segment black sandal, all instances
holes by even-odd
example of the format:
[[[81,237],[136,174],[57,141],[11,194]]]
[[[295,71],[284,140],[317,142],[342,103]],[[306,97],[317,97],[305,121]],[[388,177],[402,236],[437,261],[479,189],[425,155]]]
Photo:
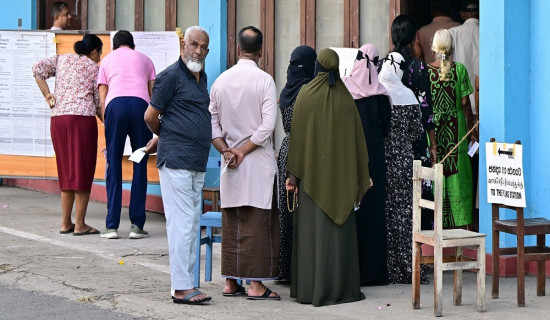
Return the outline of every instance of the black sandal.
[[[280,296],[270,297],[270,296],[272,292],[269,288],[266,288],[266,291],[260,296],[253,296],[247,295],[247,299],[250,300],[281,300],[281,298]]]
[[[238,285],[237,289],[235,291],[231,292],[223,292],[222,290],[222,295],[228,297],[232,297],[241,295],[245,295],[246,293],[245,288],[242,286]]]
[[[180,299],[173,296],[172,297],[173,303],[182,304],[197,305],[202,304],[211,300],[211,297],[207,297],[202,299],[192,301],[189,299],[191,299],[196,296],[203,294],[204,293],[197,289],[193,289],[195,290]]]

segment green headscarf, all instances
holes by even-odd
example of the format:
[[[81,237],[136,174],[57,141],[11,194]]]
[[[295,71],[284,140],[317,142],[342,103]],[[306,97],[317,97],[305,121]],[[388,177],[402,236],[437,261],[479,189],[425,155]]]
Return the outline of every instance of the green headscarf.
[[[338,75],[339,59],[335,51],[323,48],[318,55],[318,71],[323,70],[308,84],[302,87],[295,103],[291,128],[287,170],[302,181],[304,190],[327,215],[339,226],[346,222],[356,203],[360,202],[369,187],[368,155],[361,121],[353,98]],[[329,80],[335,81],[330,86]]]

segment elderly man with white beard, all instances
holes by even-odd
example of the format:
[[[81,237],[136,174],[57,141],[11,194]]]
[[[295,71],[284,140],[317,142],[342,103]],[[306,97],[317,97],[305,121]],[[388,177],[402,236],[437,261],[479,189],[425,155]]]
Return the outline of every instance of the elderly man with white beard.
[[[201,209],[201,197],[212,134],[206,74],[203,70],[203,63],[208,53],[209,35],[202,27],[194,26],[187,29],[180,45],[181,58],[158,75],[154,85],[150,104],[144,116],[145,121],[152,132],[159,136],[148,143],[146,153],[157,152],[157,162],[166,220],[171,276],[172,299],[174,303],[189,304],[201,304],[210,300],[210,296],[193,287],[196,246],[196,235],[198,231]]]

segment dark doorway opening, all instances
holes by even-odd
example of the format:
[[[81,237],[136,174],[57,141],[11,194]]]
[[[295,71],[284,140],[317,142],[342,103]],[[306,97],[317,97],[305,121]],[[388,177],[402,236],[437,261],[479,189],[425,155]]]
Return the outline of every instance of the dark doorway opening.
[[[53,17],[51,16],[52,4],[58,0],[38,0],[38,19],[37,23],[38,29],[44,30],[45,29],[50,29],[53,23]],[[70,30],[81,30],[81,21],[83,5],[81,0],[61,0],[68,3],[71,16]]]
[[[412,15],[416,20],[419,28],[430,23],[433,18],[430,11],[430,6],[431,0],[407,0],[403,6],[406,8],[402,8],[401,13],[406,14]],[[452,7],[450,16],[454,20],[462,23],[463,21],[460,16],[459,12],[461,0],[451,0]]]
[[[391,8],[395,8],[397,13],[410,15],[414,17],[417,23],[418,29],[426,25],[431,23],[433,19],[430,8],[431,4],[431,0],[391,0]],[[477,198],[477,194],[479,194],[478,176],[479,172],[479,155],[475,155],[471,160],[472,167],[474,190],[473,203],[474,201],[473,216],[473,221],[471,226],[475,232],[479,230],[479,210],[476,206]],[[451,8],[450,17],[455,21],[462,23],[465,22],[461,19],[460,10],[462,0],[451,0]],[[473,82],[471,86],[476,86]],[[392,22],[390,21],[390,27]],[[391,40],[390,42],[390,48],[391,46]]]

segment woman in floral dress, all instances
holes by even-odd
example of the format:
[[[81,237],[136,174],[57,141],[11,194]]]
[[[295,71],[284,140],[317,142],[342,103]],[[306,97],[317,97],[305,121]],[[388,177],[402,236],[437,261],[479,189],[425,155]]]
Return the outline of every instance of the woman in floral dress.
[[[313,79],[315,63],[317,55],[314,49],[308,46],[299,46],[292,52],[287,72],[287,82],[284,89],[281,92],[279,104],[281,112],[284,130],[286,135],[282,142],[278,158],[279,186],[279,207],[280,229],[279,279],[283,280],[290,280],[292,249],[293,217],[293,213],[289,211],[287,203],[286,194],[285,181],[287,172],[286,165],[288,153],[289,137],[295,101],[301,87],[309,82]]]
[[[413,49],[417,28],[415,21],[410,15],[400,15],[394,19],[392,23],[391,32],[392,42],[394,46],[392,52],[396,52],[401,54],[405,60],[405,67],[402,82],[406,87],[412,90],[416,97],[422,113],[422,122],[424,133],[413,143],[414,155],[414,160],[421,160],[423,166],[430,167],[435,163],[436,157],[436,152],[435,125],[433,121],[433,110],[431,96],[429,92],[430,88],[430,83],[427,72],[427,66],[425,62],[413,56]],[[433,229],[433,211],[428,209],[422,209],[422,229]],[[430,181],[423,181],[422,186],[422,197],[425,199],[433,199],[433,192]]]
[[[98,234],[98,230],[86,224],[85,219],[93,179],[95,171],[97,154],[97,126],[96,115],[101,118],[101,111],[99,107],[99,95],[96,81],[99,68],[99,63],[102,52],[102,41],[95,35],[88,34],[74,44],[74,53],[54,56],[37,62],[32,69],[33,75],[46,101],[51,109],[51,133],[53,146],[55,151],[63,217],[60,230],[61,234],[85,235]],[[55,77],[55,96],[51,92],[46,80],[51,77]],[[71,214],[74,203],[75,205],[75,223],[72,222]]]
[[[379,80],[389,94],[392,105],[390,131],[385,140],[387,174],[386,197],[387,245],[388,250],[387,259],[389,283],[412,283],[412,196],[412,169],[414,157],[413,144],[423,132],[420,107],[413,92],[402,84],[403,71],[406,67],[406,62],[399,53],[391,52],[384,62],[379,76]],[[426,273],[422,270],[421,275],[421,282],[427,283]]]

